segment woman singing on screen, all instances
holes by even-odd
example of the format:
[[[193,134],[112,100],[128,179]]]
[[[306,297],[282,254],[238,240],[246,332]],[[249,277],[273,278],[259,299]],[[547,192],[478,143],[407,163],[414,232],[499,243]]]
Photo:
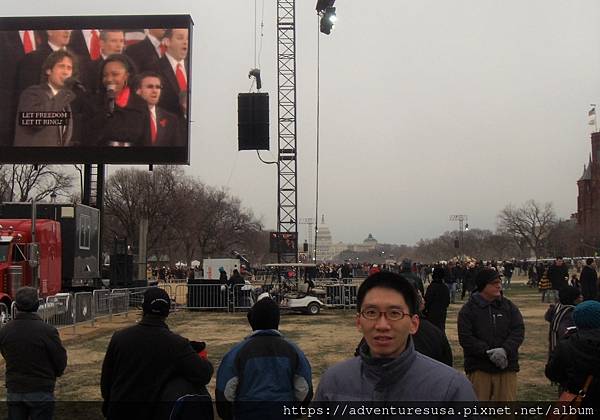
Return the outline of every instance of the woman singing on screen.
[[[95,145],[102,147],[144,147],[150,137],[150,123],[147,113],[147,107],[145,101],[137,95],[131,85],[135,75],[135,69],[129,58],[122,54],[114,54],[107,57],[100,65],[101,86],[95,99],[94,114],[90,119],[89,132],[89,138],[95,139]]]

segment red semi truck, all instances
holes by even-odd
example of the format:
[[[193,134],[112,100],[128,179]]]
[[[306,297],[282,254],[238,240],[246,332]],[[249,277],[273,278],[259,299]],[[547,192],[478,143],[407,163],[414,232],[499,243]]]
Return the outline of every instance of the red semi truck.
[[[33,213],[31,203],[2,203],[0,207],[0,301],[2,310],[9,309],[16,291],[19,287],[28,286],[38,288],[42,297],[70,291],[96,288],[102,286],[99,268],[99,210],[94,208],[79,204],[37,204]]]

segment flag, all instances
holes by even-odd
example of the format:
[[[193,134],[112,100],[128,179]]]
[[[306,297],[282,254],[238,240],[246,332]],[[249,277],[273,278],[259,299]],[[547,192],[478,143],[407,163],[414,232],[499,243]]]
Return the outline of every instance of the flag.
[[[595,126],[596,124],[596,115],[595,106],[591,108],[591,109],[588,113],[589,120],[587,124]]]

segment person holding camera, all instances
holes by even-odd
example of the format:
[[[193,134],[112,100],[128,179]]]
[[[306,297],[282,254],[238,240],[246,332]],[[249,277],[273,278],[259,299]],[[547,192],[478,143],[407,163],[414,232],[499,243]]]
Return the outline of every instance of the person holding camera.
[[[107,349],[101,372],[101,392],[104,400],[103,413],[109,419],[154,419],[161,411],[157,401],[160,401],[166,387],[172,387],[173,378],[180,378],[202,389],[209,383],[213,373],[212,364],[197,351],[204,350],[204,345],[193,344],[185,338],[169,330],[165,321],[170,311],[171,302],[166,290],[151,286],[144,294],[142,319],[138,324],[116,332],[112,337]]]

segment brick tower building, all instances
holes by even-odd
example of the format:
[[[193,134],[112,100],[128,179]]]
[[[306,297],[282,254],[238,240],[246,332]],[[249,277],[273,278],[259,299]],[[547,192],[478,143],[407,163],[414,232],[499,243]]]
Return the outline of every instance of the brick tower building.
[[[575,214],[578,226],[582,229],[584,238],[587,243],[596,246],[600,245],[600,132],[594,132],[591,136],[592,151],[587,165],[584,165],[584,170],[582,176],[577,182],[578,190],[577,213]]]

